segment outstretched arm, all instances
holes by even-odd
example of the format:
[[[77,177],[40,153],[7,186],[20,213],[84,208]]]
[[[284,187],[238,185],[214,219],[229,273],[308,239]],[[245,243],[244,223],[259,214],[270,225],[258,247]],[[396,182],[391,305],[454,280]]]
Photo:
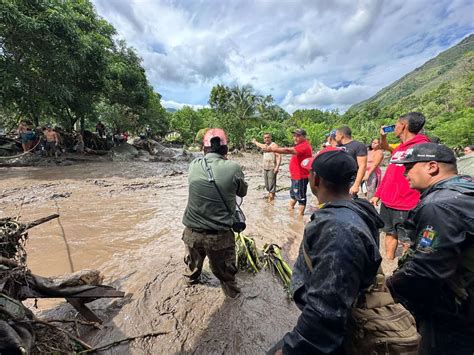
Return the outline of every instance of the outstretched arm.
[[[264,150],[267,146],[264,144],[260,143],[254,139],[252,141],[253,145],[254,144],[259,148],[263,149]]]
[[[292,147],[287,147],[269,146],[264,149],[264,151],[277,153],[282,154],[292,154],[296,155],[297,153],[296,149]],[[281,157],[280,158],[281,160]]]

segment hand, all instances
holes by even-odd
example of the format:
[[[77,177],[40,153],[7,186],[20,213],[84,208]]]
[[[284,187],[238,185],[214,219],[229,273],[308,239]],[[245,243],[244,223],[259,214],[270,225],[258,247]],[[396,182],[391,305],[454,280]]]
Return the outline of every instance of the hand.
[[[360,188],[361,187],[357,185],[353,185],[350,189],[349,192],[351,195],[355,195],[358,194]]]
[[[276,167],[274,170],[274,174],[277,174],[279,171],[279,167]]]
[[[382,136],[386,136],[387,134],[388,133],[384,132],[383,128],[386,126],[381,126],[380,131],[380,135]]]
[[[274,355],[283,355],[283,353],[282,349],[278,349],[275,353]]]
[[[380,199],[380,198],[375,196],[370,199],[370,203],[374,205],[375,207],[378,206]]]
[[[257,142],[255,138],[254,138],[250,141],[254,144],[258,143]]]

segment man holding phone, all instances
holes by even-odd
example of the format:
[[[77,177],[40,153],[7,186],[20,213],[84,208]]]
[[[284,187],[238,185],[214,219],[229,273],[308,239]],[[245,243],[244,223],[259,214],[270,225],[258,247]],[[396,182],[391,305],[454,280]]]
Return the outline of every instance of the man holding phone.
[[[387,133],[392,129],[391,126],[385,126],[380,129],[380,144],[382,148],[392,153],[391,161],[379,186],[373,198],[370,200],[372,204],[377,205],[381,202],[380,214],[385,225],[383,230],[386,234],[385,239],[386,257],[390,260],[394,259],[396,250],[398,245],[399,240],[402,244],[405,251],[410,245],[410,241],[407,236],[403,224],[407,217],[409,211],[413,209],[418,203],[420,198],[420,192],[410,188],[408,183],[403,174],[405,170],[404,166],[396,163],[396,161],[404,159],[408,149],[418,144],[430,142],[429,138],[419,133],[422,129],[425,123],[425,118],[421,113],[415,112],[411,112],[400,117],[397,121],[393,128],[394,135],[400,139],[401,143],[397,148],[393,149],[387,142]]]

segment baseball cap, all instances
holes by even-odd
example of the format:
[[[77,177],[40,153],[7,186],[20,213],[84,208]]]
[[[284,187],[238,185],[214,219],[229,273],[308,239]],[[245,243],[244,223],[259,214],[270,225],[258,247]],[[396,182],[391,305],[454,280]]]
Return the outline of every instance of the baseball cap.
[[[327,147],[317,153],[315,157],[304,159],[301,164],[301,167],[312,171],[317,175],[330,182],[341,184],[352,182],[357,172],[357,165],[354,159],[349,154],[342,150],[334,147]]]
[[[206,147],[211,147],[211,140],[215,138],[219,138],[219,140],[220,146],[227,145],[227,137],[223,129],[217,128],[212,128],[207,131],[204,136],[203,141],[203,146]]]
[[[304,129],[300,128],[297,129],[292,132],[294,135],[298,135],[306,137],[306,131]]]
[[[336,130],[331,130],[330,132],[325,134],[325,136],[326,138],[330,136],[334,138],[336,134]]]
[[[441,144],[431,143],[423,143],[415,146],[407,150],[405,155],[398,159],[393,159],[389,162],[396,164],[407,164],[419,162],[425,162],[432,161],[450,163],[456,163],[456,158],[452,150],[446,146]]]

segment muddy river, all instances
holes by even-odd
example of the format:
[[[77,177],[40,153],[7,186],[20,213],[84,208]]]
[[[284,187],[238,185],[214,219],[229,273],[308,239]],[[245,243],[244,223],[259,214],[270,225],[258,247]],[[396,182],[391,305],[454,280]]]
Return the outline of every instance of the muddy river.
[[[59,212],[60,218],[39,226],[30,231],[27,247],[29,266],[33,273],[44,276],[55,276],[83,269],[99,269],[105,277],[105,284],[111,284],[128,293],[124,299],[103,299],[90,303],[91,308],[105,321],[102,329],[91,331],[86,329],[79,335],[92,346],[102,345],[129,337],[147,335],[136,340],[125,342],[106,351],[112,353],[195,354],[262,354],[296,324],[299,312],[293,303],[289,302],[281,284],[268,272],[261,272],[255,276],[240,271],[237,278],[244,294],[236,300],[226,299],[207,265],[207,282],[203,285],[185,286],[182,277],[184,248],[181,239],[182,226],[181,219],[187,200],[186,163],[99,162],[56,167],[44,167],[0,168],[0,217],[21,215],[21,221],[28,221]],[[278,243],[283,249],[284,255],[291,264],[295,262],[304,227],[313,209],[309,208],[303,217],[287,210],[289,178],[286,158],[279,177],[277,199],[271,204],[266,203],[260,168],[260,156],[246,155],[235,159],[242,164],[249,184],[249,192],[242,206],[247,216],[247,234],[254,237],[260,248],[267,242]],[[38,300],[39,311],[54,308],[50,313],[55,317],[81,318],[64,300]],[[318,203],[312,196],[310,203],[315,207]]]
[[[80,335],[91,345],[98,345],[133,336],[150,335],[112,348],[110,353],[188,353],[207,354],[234,353],[249,354],[262,353],[295,325],[299,311],[287,298],[280,283],[268,271],[255,275],[238,273],[238,281],[242,288],[243,296],[235,300],[226,299],[207,265],[208,280],[205,285],[185,286],[182,277],[184,248],[181,239],[182,226],[181,219],[187,200],[186,163],[99,162],[56,167],[44,167],[0,168],[0,217],[21,215],[21,221],[28,221],[59,212],[60,218],[39,226],[30,231],[27,247],[29,266],[33,273],[44,276],[54,276],[88,268],[99,269],[105,277],[105,283],[114,285],[128,294],[123,300],[98,300],[89,305],[103,318],[107,319],[102,329]],[[273,204],[266,203],[259,164],[261,158],[253,154],[235,159],[243,165],[249,185],[249,192],[242,206],[247,216],[247,234],[254,237],[259,247],[268,242],[274,242],[283,247],[284,255],[292,264],[296,258],[305,222],[309,219],[310,211],[303,217],[287,210],[289,195],[287,190],[281,190]],[[288,167],[283,165],[278,188],[289,187]],[[68,317],[78,317],[70,306],[62,304],[55,312]],[[38,300],[40,311],[57,305],[63,300]]]

